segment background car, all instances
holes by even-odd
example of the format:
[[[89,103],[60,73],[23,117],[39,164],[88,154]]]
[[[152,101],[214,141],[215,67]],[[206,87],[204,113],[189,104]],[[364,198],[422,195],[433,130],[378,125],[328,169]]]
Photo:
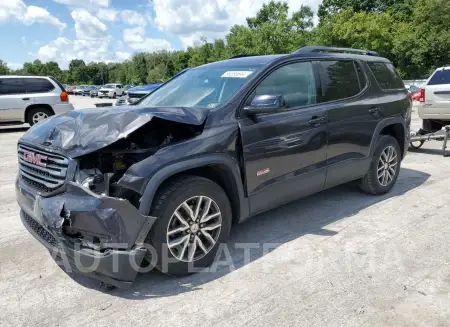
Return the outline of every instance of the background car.
[[[161,85],[163,84],[160,83],[156,83],[158,84],[148,84],[131,88],[128,90],[127,95],[120,98],[116,101],[116,106],[127,105],[133,104],[137,102],[142,98],[156,89]]]
[[[53,115],[66,112],[74,109],[72,104],[69,103],[69,98],[67,93],[63,86],[57,80],[52,77],[32,76],[0,76],[0,123],[25,122],[33,125]]]
[[[128,91],[128,89],[135,87],[135,85],[126,85],[122,88],[124,88],[124,95],[126,95]]]
[[[70,87],[66,88],[66,92],[71,95],[75,94],[74,93],[75,88],[76,90],[76,86],[68,86]]]
[[[83,95],[83,93],[85,89],[88,86],[86,85],[79,85],[81,86],[77,86],[73,91],[73,94],[76,95]]]
[[[423,120],[423,129],[427,132],[434,132],[441,129],[444,126],[450,124],[450,66],[437,68],[421,89],[419,100],[420,104],[418,110],[419,117]]]
[[[98,92],[101,87],[102,86],[93,86],[91,90],[90,89],[90,94],[89,94],[92,98],[98,96]]]
[[[116,96],[122,96],[124,91],[123,88],[122,84],[110,83],[112,84],[107,84],[100,88],[98,92],[98,97],[100,98],[107,97],[112,98],[116,98]]]

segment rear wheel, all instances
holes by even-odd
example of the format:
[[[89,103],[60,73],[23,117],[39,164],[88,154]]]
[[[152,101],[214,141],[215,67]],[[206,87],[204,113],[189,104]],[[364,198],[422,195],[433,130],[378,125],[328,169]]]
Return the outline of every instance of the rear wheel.
[[[374,153],[368,173],[362,178],[360,187],[364,192],[375,195],[388,193],[387,192],[392,188],[396,181],[400,170],[401,158],[401,151],[397,141],[395,138],[389,135],[380,135]]]
[[[187,275],[212,264],[220,244],[226,241],[229,235],[231,227],[231,207],[227,196],[220,186],[208,179],[196,176],[183,176],[167,184],[156,194],[154,205],[151,211],[151,216],[158,217],[147,238],[146,243],[152,246],[158,257],[153,259],[157,268],[164,273],[172,275]],[[153,262],[149,252],[147,262]]]
[[[31,110],[30,110],[28,114],[27,115],[26,122],[31,126],[40,122],[44,120],[53,115],[53,114],[49,109],[45,108],[35,108]]]

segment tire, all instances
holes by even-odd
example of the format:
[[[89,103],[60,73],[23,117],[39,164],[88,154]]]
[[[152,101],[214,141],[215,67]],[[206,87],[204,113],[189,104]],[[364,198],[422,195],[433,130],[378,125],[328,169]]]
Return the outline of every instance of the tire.
[[[40,121],[36,121],[37,116],[41,116],[44,120],[45,119],[53,115],[53,112],[50,110],[46,108],[34,108],[28,112],[26,119],[26,122],[31,126],[32,126]]]
[[[151,216],[158,217],[148,235],[146,241],[156,252],[157,258],[151,258],[149,254],[146,259],[156,265],[157,269],[166,274],[176,276],[189,275],[197,270],[210,266],[214,261],[219,245],[227,240],[231,229],[232,215],[230,203],[226,194],[220,186],[208,179],[196,176],[185,175],[173,180],[167,184],[155,194],[154,203],[151,209]],[[201,203],[207,202],[206,197],[212,200],[208,213],[217,212],[217,207],[221,215],[221,228],[208,232],[216,240],[215,244],[209,242],[200,228],[193,237],[192,230],[195,226],[191,225],[187,230],[168,237],[169,229],[175,230],[180,222],[174,215],[175,211],[184,217],[183,212],[187,213],[182,206],[185,201],[188,203],[198,196],[203,196]],[[185,260],[176,257],[172,251],[180,253],[184,244],[170,249],[168,245],[169,237],[173,240],[187,237],[191,238],[195,237],[196,248],[193,252],[199,259],[189,261],[189,256],[192,243],[188,243],[183,253],[187,252]],[[214,220],[220,217],[216,217],[201,225],[197,225],[198,229],[208,223],[217,224]],[[199,245],[196,234],[201,241],[203,246],[209,251],[205,253]],[[196,205],[192,205],[194,213]],[[200,211],[198,217],[204,213]],[[179,224],[181,228],[185,225]],[[206,204],[202,208],[206,208]]]
[[[116,93],[113,93],[113,97],[112,95],[111,99],[115,99],[116,97]]]
[[[378,139],[369,170],[365,176],[361,180],[360,187],[363,192],[375,195],[380,195],[389,192],[396,182],[400,170],[401,158],[401,152],[400,147],[396,139],[389,135],[380,135]],[[386,169],[381,167],[387,167],[379,160],[388,161],[392,159],[386,160],[386,149],[392,149],[396,152],[392,156],[393,159],[389,165],[394,169],[394,173],[390,167]],[[383,171],[388,171],[388,176],[392,176],[390,180],[387,176],[385,180],[382,175],[379,179],[379,174],[383,175]],[[391,164],[395,161],[396,164]]]

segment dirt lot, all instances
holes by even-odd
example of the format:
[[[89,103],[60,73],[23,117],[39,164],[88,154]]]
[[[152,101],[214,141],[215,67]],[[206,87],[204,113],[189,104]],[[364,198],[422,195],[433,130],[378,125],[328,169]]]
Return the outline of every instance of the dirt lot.
[[[105,290],[86,278],[67,275],[54,263],[45,249],[25,229],[19,220],[13,185],[17,169],[16,142],[27,128],[3,128],[0,132],[0,147],[3,153],[0,172],[0,326],[77,326],[84,325],[109,326],[343,326],[447,326],[450,319],[450,219],[448,215],[450,186],[450,159],[441,156],[438,142],[430,143],[418,152],[410,152],[403,163],[399,179],[392,192],[385,196],[375,197],[362,194],[352,184],[338,187],[260,215],[234,228],[229,245],[233,262],[232,270],[225,267],[214,273],[202,273],[183,278],[172,278],[153,272],[139,276],[132,290]],[[249,262],[235,245],[243,242],[254,243]],[[93,102],[86,98],[71,98],[78,108]],[[272,251],[265,251],[263,244],[269,244]],[[417,127],[420,123],[417,118],[413,124]]]

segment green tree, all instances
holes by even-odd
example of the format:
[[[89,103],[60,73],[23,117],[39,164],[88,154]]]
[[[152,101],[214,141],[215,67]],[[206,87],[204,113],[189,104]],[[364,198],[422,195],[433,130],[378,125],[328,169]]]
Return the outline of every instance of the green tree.
[[[2,60],[0,60],[0,75],[5,75],[9,74],[10,71],[8,67],[6,62]]]

